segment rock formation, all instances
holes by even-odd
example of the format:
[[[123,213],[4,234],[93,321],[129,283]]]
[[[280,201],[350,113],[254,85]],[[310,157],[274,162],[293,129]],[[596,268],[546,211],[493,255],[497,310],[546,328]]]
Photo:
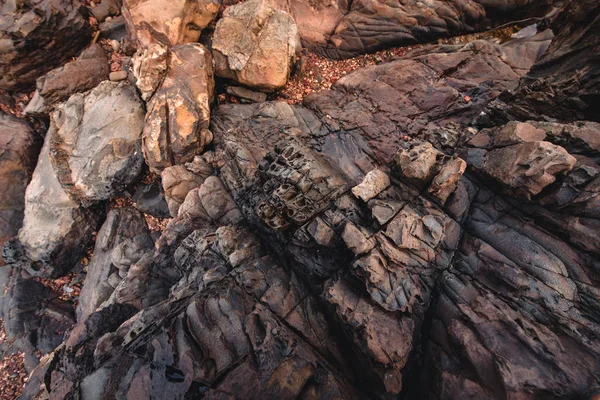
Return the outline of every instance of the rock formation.
[[[89,42],[92,29],[82,14],[82,8],[79,0],[29,0],[17,1],[13,0],[4,2],[0,6],[0,38],[1,43],[0,74],[0,90],[12,90],[33,86],[37,78],[54,68],[63,64],[75,55]]]
[[[296,34],[291,23],[283,36],[269,30],[274,19],[292,19],[264,2],[252,0],[225,9],[211,44],[175,44],[183,37],[181,11],[191,12],[200,2],[174,3],[164,15],[155,14],[148,2],[125,2],[134,22],[138,48],[132,64],[142,101],[130,84],[105,82],[52,108],[50,127],[25,197],[23,228],[3,249],[8,266],[0,268],[0,315],[14,346],[0,351],[23,351],[30,376],[21,398],[326,399],[487,399],[594,398],[600,389],[600,296],[598,275],[600,251],[600,120],[594,112],[598,8],[588,0],[571,0],[530,33],[507,41],[471,40],[467,43],[425,45],[392,60],[347,73],[328,89],[305,96],[301,105],[271,100],[242,105],[227,96],[226,82],[213,82],[211,50],[218,73],[222,61],[248,67],[265,42],[280,44]],[[545,10],[554,2],[444,1],[388,3],[358,1],[348,4],[286,3],[291,16],[307,10],[324,10],[324,17],[341,16],[331,37],[315,28],[313,38],[336,44],[335,56],[370,50],[401,40],[414,41],[474,30],[511,18],[526,17]],[[20,196],[36,151],[33,139],[6,143],[7,156],[0,155],[0,168],[22,157],[16,195]],[[57,297],[41,277],[56,277],[69,272],[84,280],[77,307]],[[146,197],[167,206],[172,217],[157,229],[143,204]],[[290,67],[291,53],[271,51],[259,71]],[[25,124],[8,117],[0,120],[12,139],[33,135]],[[96,240],[86,268],[74,269],[90,239]],[[9,235],[14,234],[22,208],[15,205]],[[258,87],[229,72],[222,75],[245,86]],[[246,41],[258,33],[261,39],[253,52]],[[138,180],[144,158],[150,172]]]

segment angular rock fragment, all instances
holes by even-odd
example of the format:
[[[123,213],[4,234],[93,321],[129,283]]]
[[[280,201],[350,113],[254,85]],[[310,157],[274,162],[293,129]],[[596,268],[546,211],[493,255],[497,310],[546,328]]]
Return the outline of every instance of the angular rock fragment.
[[[203,29],[217,16],[221,2],[217,0],[163,0],[159,1],[151,0],[123,0],[123,13],[125,17],[129,33],[132,38],[139,40],[137,33],[139,29],[151,29],[166,38],[171,46],[189,43],[197,42]]]
[[[213,39],[213,54],[215,62],[215,72],[217,76],[234,80],[243,85],[265,91],[272,91],[285,85],[292,71],[292,67],[301,48],[297,27],[292,17],[288,14],[274,9],[266,0],[250,0],[228,8],[218,22]]]
[[[98,44],[92,44],[90,47],[83,51],[77,59],[61,67],[54,69],[36,80],[36,91],[33,98],[25,109],[25,113],[34,115],[39,114],[45,114],[50,112],[53,106],[68,99],[72,94],[84,92],[92,89],[100,83],[108,78],[109,74],[109,68],[108,61],[102,47]]]
[[[88,93],[74,95],[65,103],[58,107],[52,116],[51,130],[48,134],[50,158],[59,181],[71,197],[85,203],[108,199],[132,183],[140,175],[143,164],[143,156],[141,150],[141,137],[144,118],[143,105],[133,87],[129,85],[109,82],[104,82]]]
[[[561,147],[547,142],[529,142],[492,150],[486,154],[482,168],[487,174],[495,178],[517,194],[529,200],[533,196],[537,195],[547,186],[556,180],[556,175],[570,171],[577,160]]]
[[[65,63],[73,57],[81,49],[89,43],[92,32],[92,28],[82,14],[82,6],[78,0],[52,0],[46,1],[27,0],[3,2],[0,6],[0,90],[13,90],[33,86],[36,79],[52,69]]]
[[[378,169],[375,169],[367,174],[364,179],[362,183],[352,188],[352,192],[356,197],[361,199],[362,201],[367,202],[379,194],[384,190],[390,185],[390,179],[388,175],[384,172]]]
[[[458,183],[465,171],[467,166],[466,162],[458,157],[445,163],[438,174],[436,175],[427,191],[438,199],[443,205],[450,195],[456,190]]]
[[[214,81],[211,55],[201,44],[191,44],[174,47],[170,53],[169,70],[158,90],[151,99],[148,105],[143,137],[143,148],[146,162],[152,171],[159,172],[165,168],[174,165],[179,165],[193,160],[194,156],[202,152],[205,147],[212,141],[213,137],[209,129],[210,117],[210,105],[213,99]]]

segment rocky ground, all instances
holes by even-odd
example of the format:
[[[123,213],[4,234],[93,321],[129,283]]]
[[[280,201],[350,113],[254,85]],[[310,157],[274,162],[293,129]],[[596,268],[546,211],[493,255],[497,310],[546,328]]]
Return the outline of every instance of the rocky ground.
[[[600,5],[593,0],[483,1],[285,1],[42,0],[0,3],[0,71],[0,246],[0,399],[147,399],[393,398],[408,399],[593,399],[600,395],[600,239],[600,124],[599,103]]]

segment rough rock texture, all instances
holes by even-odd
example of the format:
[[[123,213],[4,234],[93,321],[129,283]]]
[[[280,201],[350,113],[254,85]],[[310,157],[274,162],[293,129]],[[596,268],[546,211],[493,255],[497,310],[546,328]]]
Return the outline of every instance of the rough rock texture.
[[[153,42],[137,51],[133,58],[132,66],[132,70],[136,80],[136,85],[140,91],[143,100],[148,101],[161,84],[168,69],[169,48],[167,45],[157,41]]]
[[[31,277],[24,277],[20,268],[3,267],[0,276],[0,287],[2,291],[0,295],[0,316],[3,320],[7,339],[0,345],[0,355],[13,352],[18,350],[24,353],[24,362],[27,372],[32,370],[38,365],[38,354],[45,355],[51,352],[64,341],[64,333],[69,330],[74,323],[75,319],[73,307],[70,303],[60,299],[59,295]]]
[[[29,114],[43,114],[48,113],[55,104],[67,100],[72,94],[84,92],[92,89],[104,80],[108,79],[109,71],[108,61],[105,53],[99,44],[93,44],[88,49],[84,50],[76,60],[56,69],[37,79],[36,84],[37,89],[32,99],[24,111]]]
[[[243,85],[265,91],[270,91],[283,87],[286,83],[301,47],[297,28],[293,18],[288,14],[272,8],[266,0],[249,0],[237,5],[229,7],[218,22],[214,34],[212,47],[215,61],[215,72],[217,76],[232,79]]]
[[[48,134],[52,165],[61,184],[71,197],[85,203],[108,199],[132,183],[140,174],[143,164],[143,157],[141,149],[141,138],[144,121],[144,107],[132,85],[115,83],[106,81],[87,93],[74,95],[66,102],[60,105],[52,115],[50,130]]]
[[[78,320],[84,320],[103,303],[108,300],[121,280],[126,276],[130,266],[140,260],[143,254],[153,247],[153,242],[150,238],[143,216],[136,210],[129,208],[122,208],[110,211],[105,222],[98,233],[93,256],[87,269],[87,276],[80,295],[81,300],[78,306],[77,313]]]
[[[210,105],[213,99],[214,85],[214,80],[212,68],[212,59],[210,54],[201,44],[192,44],[173,47],[170,55],[168,72],[160,87],[148,103],[148,107],[143,136],[143,148],[146,162],[152,171],[159,172],[168,166],[179,165],[192,160],[196,154],[200,153],[213,139],[212,134],[208,128],[210,121]]]
[[[320,0],[308,2],[300,0],[270,0],[274,7],[287,12],[295,19],[304,45],[331,58],[346,58],[367,52],[372,52],[389,47],[419,43],[431,42],[438,38],[459,35],[487,29],[504,22],[535,16],[541,17],[550,10],[554,0],[530,0],[521,1],[489,0],[433,0],[425,2],[416,0],[397,2],[381,0],[362,0],[354,1],[340,0],[330,1]]]
[[[106,397],[111,398],[338,398],[495,399],[582,398],[600,387],[599,306],[598,271],[599,125],[590,121],[497,123],[483,110],[503,90],[517,88],[523,69],[498,46],[477,42],[467,46],[429,47],[396,61],[361,70],[345,77],[332,90],[308,97],[302,107],[280,102],[222,105],[212,112],[214,174],[190,192],[152,249],[124,256],[127,274],[111,274],[112,295],[74,328],[62,346],[42,361],[30,377],[22,398]],[[489,180],[489,153],[533,146],[553,150],[545,160],[528,158],[516,180]],[[517,185],[527,196],[513,196]],[[418,154],[430,155],[423,164]],[[527,48],[533,41],[518,41]],[[485,116],[487,129],[479,129]]]
[[[507,96],[503,109],[507,108],[512,119],[541,119],[546,116],[568,121],[584,119],[599,121],[598,98],[600,91],[600,81],[598,77],[600,46],[600,4],[592,0],[569,2],[564,12],[558,14],[553,20],[551,25],[557,36],[548,50],[535,65],[523,80],[515,96]]]
[[[41,141],[34,133],[27,123],[8,114],[0,113],[0,185],[3,189],[0,193],[0,248],[2,248],[5,242],[16,235],[22,224],[25,196],[25,191],[34,170]],[[5,265],[4,261],[0,256],[0,266]]]
[[[182,205],[190,191],[202,185],[207,178],[213,174],[213,169],[203,156],[196,156],[192,162],[185,165],[178,165],[166,168],[161,175],[162,183],[171,216],[175,218],[178,214],[179,208]]]
[[[63,188],[56,175],[50,159],[50,144],[53,135],[52,131],[47,134],[34,172],[25,194],[25,204],[23,224],[16,239],[7,243],[3,250],[4,259],[9,263],[22,266],[30,273],[37,276],[56,277],[63,275],[79,260],[95,226],[94,218],[90,212],[82,207],[79,202],[73,200]]]
[[[26,0],[22,1],[8,1],[0,3],[0,90],[13,90],[32,86],[37,78],[54,68],[63,64],[69,60],[90,41],[91,27],[80,12],[81,5],[78,0]]]
[[[153,0],[123,0],[123,14],[126,19],[127,26],[130,36],[140,41],[137,33],[139,29],[150,29],[165,37],[172,46],[189,43],[197,42],[203,29],[216,18],[221,2],[217,0],[163,0],[159,1]]]

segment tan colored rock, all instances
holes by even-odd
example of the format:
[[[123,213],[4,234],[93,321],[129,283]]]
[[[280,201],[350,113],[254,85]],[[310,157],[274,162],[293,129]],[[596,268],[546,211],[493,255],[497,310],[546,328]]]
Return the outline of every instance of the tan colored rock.
[[[301,46],[297,27],[292,17],[286,13],[275,9],[264,0],[250,0],[228,8],[217,25],[213,39],[213,52],[215,60],[215,72],[218,76],[235,80],[243,85],[265,91],[271,91],[283,87],[287,82]]]
[[[459,158],[456,158],[446,163],[435,177],[432,182],[428,190],[430,193],[444,204],[448,198],[456,189],[459,181],[465,172],[467,165],[465,161]]]
[[[384,172],[378,169],[374,169],[367,174],[364,179],[362,183],[352,188],[352,192],[356,197],[361,199],[366,202],[370,200],[375,197],[384,190],[390,185],[390,179],[388,175]]]
[[[575,157],[571,156],[564,148],[544,141],[523,143],[492,150],[486,154],[483,169],[486,173],[499,181],[516,194],[528,200],[534,195],[539,194],[544,188],[553,183],[558,175],[572,170],[576,162]]]
[[[123,0],[123,13],[125,17],[128,30],[132,38],[136,38],[138,43],[143,42],[137,33],[140,28],[146,29],[149,27],[166,38],[170,45],[176,45],[197,42],[203,29],[210,24],[217,15],[220,7],[220,0]]]
[[[437,171],[437,158],[442,155],[438,150],[434,148],[432,144],[428,142],[424,142],[410,150],[400,150],[394,157],[395,162],[401,175],[411,180],[415,180],[421,183],[425,183],[431,180]]]
[[[136,85],[140,91],[143,99],[148,101],[160,85],[168,69],[168,61],[169,49],[165,44],[155,41],[147,46],[139,49],[132,59],[133,73],[136,79]]]
[[[159,172],[165,168],[174,165],[179,165],[193,160],[194,156],[202,152],[205,146],[211,142],[213,138],[212,134],[209,130],[210,116],[210,105],[213,99],[214,83],[211,55],[201,44],[190,44],[189,45],[177,46],[172,49],[168,72],[160,88],[151,99],[148,104],[148,108],[143,136],[143,148],[146,161],[152,171]]]

